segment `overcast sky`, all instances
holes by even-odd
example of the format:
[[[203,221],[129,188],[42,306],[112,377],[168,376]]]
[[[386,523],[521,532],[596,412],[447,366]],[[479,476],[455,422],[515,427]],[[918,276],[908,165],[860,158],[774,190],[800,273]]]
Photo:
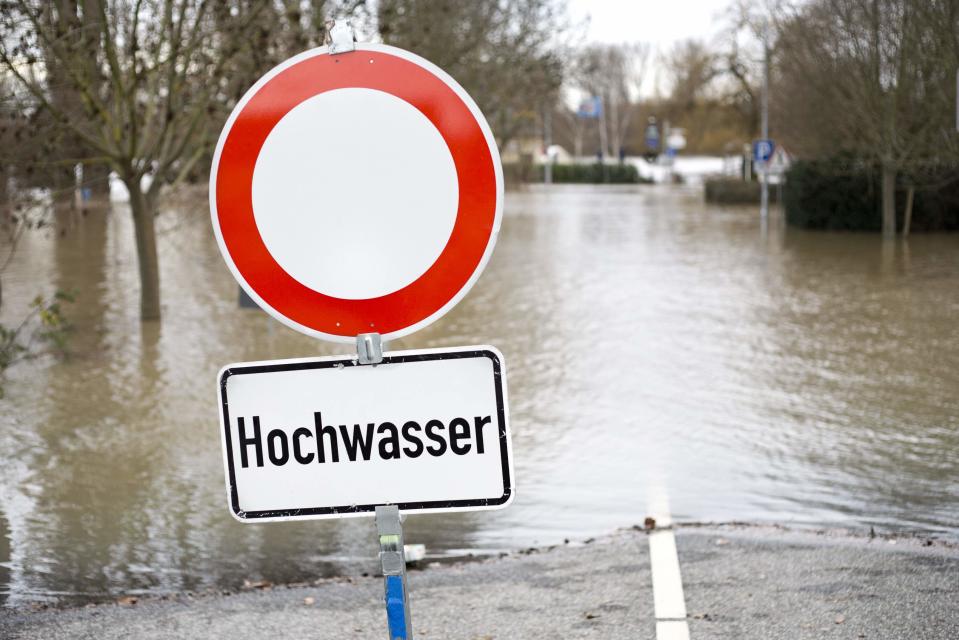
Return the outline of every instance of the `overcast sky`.
[[[674,42],[692,37],[708,39],[721,28],[723,10],[729,5],[730,0],[569,0],[571,17],[577,22],[587,16],[591,16],[586,41],[615,42],[647,42],[665,50]]]

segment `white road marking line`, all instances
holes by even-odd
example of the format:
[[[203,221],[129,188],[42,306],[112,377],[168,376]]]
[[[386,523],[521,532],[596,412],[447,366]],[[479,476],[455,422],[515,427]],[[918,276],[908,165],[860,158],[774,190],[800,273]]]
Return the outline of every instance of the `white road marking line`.
[[[658,530],[649,533],[649,541],[651,568],[654,595],[655,615],[658,620],[685,620],[687,614],[686,609],[674,534],[671,530]]]
[[[667,494],[664,490],[658,490],[650,499],[651,514],[655,519],[657,528],[648,535],[656,622],[656,640],[689,640],[689,632],[683,588],[674,533],[669,529],[658,529],[672,524]]]

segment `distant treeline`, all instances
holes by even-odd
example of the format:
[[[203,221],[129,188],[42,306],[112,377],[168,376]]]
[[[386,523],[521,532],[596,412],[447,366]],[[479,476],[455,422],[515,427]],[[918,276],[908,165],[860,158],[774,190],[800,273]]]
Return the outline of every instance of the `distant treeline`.
[[[784,195],[785,216],[788,224],[802,228],[828,230],[881,231],[882,170],[880,166],[843,158],[824,160],[795,162],[787,173]],[[910,189],[913,193],[909,231],[959,231],[959,166],[927,166],[921,176],[901,176],[896,190],[895,206],[897,231],[903,231],[906,222]]]

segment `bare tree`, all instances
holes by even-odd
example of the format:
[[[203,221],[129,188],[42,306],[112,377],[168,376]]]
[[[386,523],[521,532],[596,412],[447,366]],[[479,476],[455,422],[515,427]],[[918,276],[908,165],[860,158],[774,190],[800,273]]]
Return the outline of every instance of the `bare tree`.
[[[92,154],[84,162],[105,164],[115,171],[128,190],[134,223],[141,289],[141,318],[156,319],[160,316],[159,271],[154,220],[161,187],[179,182],[208,150],[216,123],[210,116],[217,101],[226,99],[229,79],[223,73],[246,39],[265,3],[229,3],[204,0],[66,0],[55,3],[15,0],[5,3],[0,20],[0,67],[23,88],[25,110],[48,113],[58,128],[76,139]],[[58,94],[70,96],[70,100],[57,99]]]
[[[931,164],[957,161],[957,141],[954,122],[955,73],[959,63],[959,5],[953,0],[816,0],[780,17],[778,65],[791,128],[802,129],[819,151],[845,151],[881,168],[882,217],[883,236],[895,235],[895,201],[897,177],[914,178]]]
[[[560,103],[556,105],[553,115],[553,123],[557,126],[558,132],[563,140],[567,141],[571,144],[574,157],[578,158],[582,156],[586,136],[587,120],[578,116],[577,112]]]
[[[775,60],[777,53],[777,39],[776,18],[789,12],[790,0],[735,0],[726,11],[727,26],[721,37],[721,44],[717,51],[715,61],[719,79],[719,92],[724,103],[735,108],[741,115],[746,129],[755,137],[759,133],[761,113],[760,97],[764,60],[764,44],[769,47],[771,57]],[[775,85],[776,78],[774,74],[770,82]],[[771,71],[777,71],[775,67]]]
[[[649,59],[650,47],[642,42],[632,44],[598,45],[587,46],[578,56],[574,68],[572,82],[581,90],[592,96],[598,96],[602,99],[603,109],[599,123],[602,128],[602,153],[607,156],[611,153],[618,153],[624,149],[640,88],[643,82]]]
[[[669,93],[671,102],[679,109],[691,110],[699,101],[705,97],[713,81],[720,73],[720,67],[717,61],[717,55],[700,40],[687,40],[676,43],[663,60],[663,66],[670,84]]]
[[[563,78],[563,64],[555,43],[565,26],[565,4],[557,0],[528,0],[477,2],[466,0],[379,0],[376,4],[376,21],[379,34],[385,43],[411,50],[443,68],[471,93],[490,122],[496,140],[501,147],[525,130],[535,127],[543,108],[554,103]]]
[[[679,124],[687,130],[687,147],[698,148],[703,144],[704,140],[716,128],[718,116],[724,116],[726,100],[717,86],[723,70],[718,53],[700,40],[691,39],[676,43],[662,58],[662,65],[667,87],[667,96],[663,102],[661,115],[673,125]]]
[[[288,58],[307,50],[324,44],[329,19],[342,16],[349,17],[355,22],[369,22],[372,9],[371,0],[249,0],[258,9],[255,23],[247,30],[243,41],[234,43],[224,39],[218,39],[217,46],[238,46],[223,70],[228,82],[223,89],[229,99],[218,104],[221,118],[225,119],[233,105],[265,72]],[[228,32],[232,29],[233,16],[229,10],[215,13],[219,31]]]

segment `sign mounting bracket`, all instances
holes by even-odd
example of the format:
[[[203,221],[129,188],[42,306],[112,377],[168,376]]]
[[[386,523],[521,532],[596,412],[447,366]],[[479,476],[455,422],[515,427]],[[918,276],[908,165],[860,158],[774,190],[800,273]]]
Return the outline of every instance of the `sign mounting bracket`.
[[[355,37],[353,28],[349,20],[341,19],[335,21],[329,30],[329,35],[331,42],[329,48],[329,55],[335,55],[350,52],[355,50]]]
[[[381,335],[378,333],[363,333],[356,336],[357,356],[359,365],[375,365],[383,362],[383,344]]]

